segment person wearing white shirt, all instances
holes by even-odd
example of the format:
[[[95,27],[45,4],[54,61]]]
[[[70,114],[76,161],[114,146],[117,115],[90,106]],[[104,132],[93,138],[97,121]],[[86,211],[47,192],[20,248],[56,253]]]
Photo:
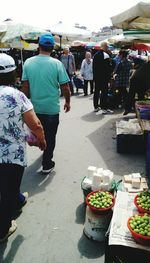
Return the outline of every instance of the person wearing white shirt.
[[[81,65],[80,73],[81,71],[81,76],[83,77],[84,81],[84,96],[87,96],[88,94],[88,83],[90,83],[90,94],[93,94],[93,59],[91,58],[91,54],[90,52],[86,52],[85,56],[85,60],[84,58]]]

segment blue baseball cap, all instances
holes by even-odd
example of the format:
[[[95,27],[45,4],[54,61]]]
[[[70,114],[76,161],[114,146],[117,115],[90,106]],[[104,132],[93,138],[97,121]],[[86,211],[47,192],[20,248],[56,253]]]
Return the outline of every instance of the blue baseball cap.
[[[43,34],[45,35],[41,35],[41,37],[39,39],[39,44],[46,47],[54,47],[55,43],[54,37],[50,34]]]

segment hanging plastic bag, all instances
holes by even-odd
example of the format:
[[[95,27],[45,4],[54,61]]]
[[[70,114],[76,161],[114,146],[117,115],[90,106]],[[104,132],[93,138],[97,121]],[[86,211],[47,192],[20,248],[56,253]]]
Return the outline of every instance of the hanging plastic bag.
[[[38,146],[38,141],[36,137],[28,127],[25,123],[25,129],[26,137],[25,135],[26,141],[28,144],[28,145],[33,146]]]

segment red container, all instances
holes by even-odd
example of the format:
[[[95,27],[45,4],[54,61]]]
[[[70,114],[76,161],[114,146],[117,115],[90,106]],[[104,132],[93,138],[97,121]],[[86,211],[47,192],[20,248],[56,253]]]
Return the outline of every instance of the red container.
[[[146,236],[136,233],[131,227],[129,223],[129,221],[135,216],[131,216],[128,220],[127,224],[128,228],[130,231],[132,235],[132,236],[137,243],[142,244],[140,245],[150,246],[150,236]],[[144,216],[144,214],[138,214],[138,216]]]
[[[137,200],[138,196],[137,194],[134,199],[134,203],[137,208],[140,214],[141,213],[145,213],[150,214],[150,210],[147,210],[141,207],[137,204]]]
[[[92,195],[98,192],[106,192],[104,191],[99,191],[101,190],[97,191],[91,192],[87,195],[86,199],[86,203],[93,212],[99,214],[105,214],[109,213],[113,206],[114,206],[115,202],[115,198],[109,191],[109,194],[113,197],[112,202],[113,202],[112,205],[106,208],[97,208],[93,206],[89,203],[88,198]]]

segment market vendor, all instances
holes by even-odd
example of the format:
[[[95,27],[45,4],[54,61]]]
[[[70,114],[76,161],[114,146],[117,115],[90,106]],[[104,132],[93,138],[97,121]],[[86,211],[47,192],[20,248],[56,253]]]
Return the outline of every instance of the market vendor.
[[[146,91],[149,89],[150,89],[150,61],[146,62],[139,60],[138,59],[134,61],[135,65],[135,69],[136,69],[132,76],[131,75],[130,82],[129,92],[128,94],[125,103],[125,110],[123,114],[124,115],[126,115],[132,111],[132,108],[134,108],[135,102],[135,97],[136,93],[138,96],[138,100],[144,100]]]

